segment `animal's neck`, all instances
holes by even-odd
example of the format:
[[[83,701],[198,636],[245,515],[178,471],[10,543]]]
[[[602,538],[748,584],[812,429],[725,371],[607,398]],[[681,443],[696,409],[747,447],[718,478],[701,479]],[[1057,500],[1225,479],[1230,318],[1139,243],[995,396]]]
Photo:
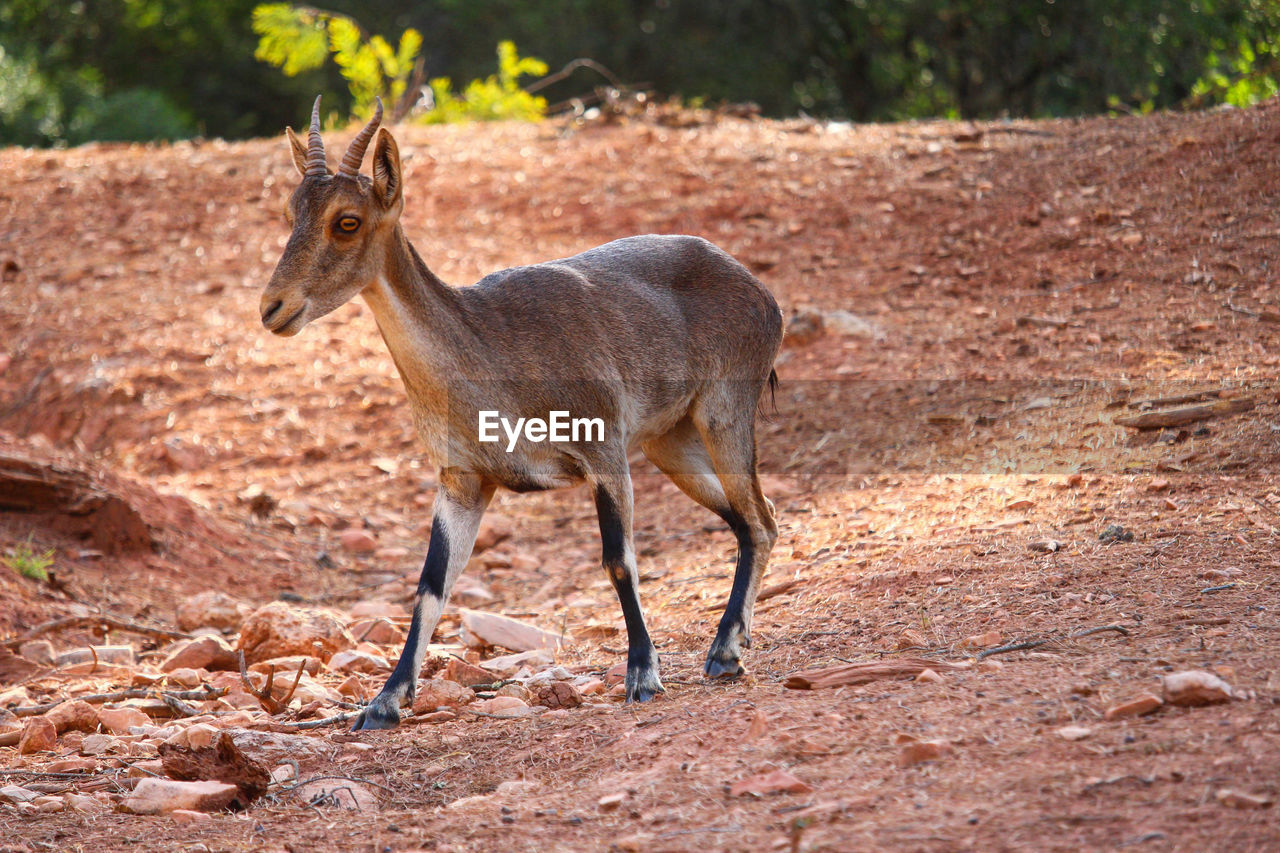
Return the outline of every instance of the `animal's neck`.
[[[377,279],[363,293],[416,409],[448,410],[448,381],[468,374],[471,333],[459,294],[430,271],[397,226]]]

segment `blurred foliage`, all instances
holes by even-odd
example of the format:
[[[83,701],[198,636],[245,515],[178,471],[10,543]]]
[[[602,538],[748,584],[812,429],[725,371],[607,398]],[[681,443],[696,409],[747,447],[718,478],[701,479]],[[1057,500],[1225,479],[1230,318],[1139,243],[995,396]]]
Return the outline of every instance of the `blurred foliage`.
[[[453,94],[451,80],[446,77],[432,79],[429,84],[433,95],[431,107],[423,117],[428,124],[474,120],[497,120],[506,119],[532,121],[540,120],[545,114],[547,103],[545,99],[531,94],[520,88],[517,81],[522,75],[541,76],[549,71],[545,62],[531,57],[519,57],[514,42],[504,41],[497,46],[499,72],[482,80],[473,80],[459,96]]]
[[[331,55],[347,84],[357,113],[366,115],[372,112],[376,97],[395,104],[404,94],[415,68],[422,42],[421,34],[412,28],[405,28],[395,49],[379,34],[367,35],[353,18],[344,15],[282,3],[257,5],[252,14],[254,31],[261,37],[255,57],[281,68],[289,76],[320,68]]]
[[[862,121],[937,115],[965,117],[1045,116],[1253,102],[1280,91],[1280,0],[884,0],[498,0],[334,0],[290,33],[284,17],[304,9],[280,3],[274,41],[262,44],[253,26],[256,0],[3,0],[0,11],[0,143],[55,144],[94,138],[160,138],[190,133],[235,137],[270,134],[305,114],[317,91],[341,112],[363,114],[373,96],[395,97],[398,85],[412,86],[418,58],[429,79],[478,80],[489,98],[513,94],[501,71],[491,79],[494,42],[510,41],[558,68],[578,57],[594,58],[624,82],[688,100],[756,101],[767,115],[809,114]],[[588,92],[604,80],[584,69],[538,92],[554,104]],[[429,90],[450,109],[473,96],[441,87]],[[404,34],[396,46],[369,33]]]

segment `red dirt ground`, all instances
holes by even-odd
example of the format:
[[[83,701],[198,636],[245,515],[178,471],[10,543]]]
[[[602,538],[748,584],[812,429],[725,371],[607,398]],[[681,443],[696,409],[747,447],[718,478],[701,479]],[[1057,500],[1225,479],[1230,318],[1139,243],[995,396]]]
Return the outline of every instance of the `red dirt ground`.
[[[329,728],[307,733],[330,749],[311,769],[367,781],[381,798],[376,812],[311,808],[274,793],[244,812],[186,825],[162,817],[0,814],[0,850],[660,850],[1277,849],[1280,837],[1271,809],[1229,809],[1215,795],[1224,788],[1279,797],[1280,407],[1276,186],[1280,185],[1280,102],[1254,109],[1113,119],[849,127],[705,117],[680,128],[649,120],[577,128],[559,123],[396,129],[407,166],[405,231],[444,280],[463,284],[497,268],[561,256],[634,232],[684,232],[704,235],[751,265],[787,309],[845,310],[870,322],[870,333],[793,339],[778,363],[783,385],[758,434],[762,462],[783,529],[765,586],[794,577],[797,586],[760,604],[744,681],[704,684],[699,667],[728,590],[732,537],[652,469],[637,464],[637,534],[644,600],[669,692],[651,704],[504,721],[475,717],[360,736]],[[257,322],[257,300],[287,236],[281,209],[296,180],[282,140],[0,152],[0,426],[5,450],[69,461],[110,477],[153,526],[156,548],[106,556],[19,513],[0,514],[0,546],[54,547],[61,591],[0,571],[0,631],[14,635],[47,618],[91,610],[169,626],[181,598],[213,588],[259,604],[286,592],[341,609],[365,598],[403,598],[424,549],[434,475],[419,464],[404,394],[366,307],[349,304],[293,340],[274,339]],[[502,548],[533,558],[537,570],[474,569],[499,598],[491,608],[580,636],[560,661],[601,671],[621,660],[620,612],[597,562],[596,524],[585,491],[498,498],[516,533]],[[1046,640],[928,683],[901,679],[811,692],[783,688],[787,674],[824,664],[908,654],[972,660],[961,641],[993,630],[1007,643]],[[1213,669],[1236,687],[1236,702],[1107,722],[1102,712],[1180,669]],[[1112,423],[1138,400],[1205,390],[1254,399],[1252,410],[1167,432],[1138,433]],[[731,783],[778,768],[800,777],[813,792],[730,797]],[[953,751],[935,762],[899,767],[900,735],[949,741]],[[336,532],[362,522],[385,549],[371,557],[341,552]],[[37,772],[42,762],[0,747],[0,764]],[[1133,531],[1133,542],[1102,543],[1098,534],[1114,523]],[[1089,725],[1092,735],[1071,743],[1055,732],[1065,724]],[[250,510],[263,492],[276,504],[265,516]],[[45,679],[31,690],[57,696],[64,685]],[[602,811],[597,800],[616,792],[622,806]]]

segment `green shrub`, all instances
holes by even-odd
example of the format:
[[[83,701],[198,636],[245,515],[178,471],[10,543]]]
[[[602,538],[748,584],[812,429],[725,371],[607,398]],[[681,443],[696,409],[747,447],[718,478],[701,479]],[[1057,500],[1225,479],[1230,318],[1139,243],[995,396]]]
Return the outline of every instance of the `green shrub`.
[[[374,101],[379,96],[388,104],[397,104],[420,69],[422,35],[410,27],[401,34],[397,48],[379,34],[367,34],[352,17],[283,3],[267,3],[254,8],[251,25],[260,38],[255,56],[292,76],[321,67],[332,57],[353,96],[355,114],[365,116],[372,112]],[[532,121],[544,118],[547,101],[522,90],[518,83],[520,77],[546,75],[548,66],[539,59],[519,56],[514,43],[505,40],[498,45],[498,73],[481,80],[473,80],[456,95],[448,77],[433,78],[429,83],[434,103],[421,120],[427,123],[506,119]]]
[[[498,73],[483,80],[474,80],[468,84],[460,96],[453,94],[450,79],[444,77],[431,80],[430,84],[434,98],[434,107],[425,114],[424,121],[428,123],[440,123],[475,120],[511,120],[536,121],[545,117],[547,103],[544,98],[532,95],[519,87],[518,80],[521,76],[541,76],[547,74],[548,66],[538,58],[519,57],[514,42],[504,41],[498,45]]]
[[[376,97],[393,104],[402,97],[413,74],[422,43],[421,33],[409,27],[403,32],[395,49],[380,35],[367,35],[355,20],[347,16],[308,8],[298,8],[286,3],[271,3],[257,6],[252,13],[252,25],[260,40],[255,55],[258,59],[279,67],[289,76],[321,67],[331,54],[352,94],[356,113],[363,115],[371,113]]]
[[[5,565],[25,578],[45,582],[49,580],[48,569],[53,565],[55,549],[51,548],[41,553],[34,552],[29,541],[15,546],[11,549],[5,557],[0,559]]]
[[[192,137],[196,131],[194,122],[162,93],[148,88],[133,88],[109,96],[103,99],[90,101],[76,110],[67,128],[67,138],[74,143],[89,141],[135,141],[172,140]]]

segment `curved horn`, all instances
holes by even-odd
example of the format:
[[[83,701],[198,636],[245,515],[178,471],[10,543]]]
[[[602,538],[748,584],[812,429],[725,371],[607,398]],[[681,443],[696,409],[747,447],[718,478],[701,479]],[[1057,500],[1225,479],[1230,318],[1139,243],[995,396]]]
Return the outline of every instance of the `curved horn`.
[[[320,132],[320,107],[321,97],[317,96],[313,108],[308,141],[308,153],[304,177],[328,175],[325,154]]]
[[[344,156],[339,168],[338,175],[353,178],[357,177],[368,145],[379,125],[383,114],[383,108],[381,99],[377,97],[375,113],[368,123],[352,141]]]

